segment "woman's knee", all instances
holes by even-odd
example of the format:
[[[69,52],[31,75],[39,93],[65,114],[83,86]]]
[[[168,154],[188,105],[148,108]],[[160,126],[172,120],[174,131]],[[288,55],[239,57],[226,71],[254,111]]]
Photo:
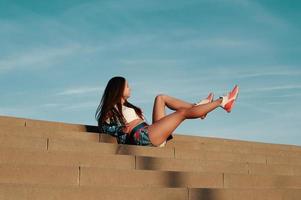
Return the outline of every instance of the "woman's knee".
[[[175,112],[177,113],[183,117],[184,120],[186,117],[186,110],[188,109],[184,108],[180,108]]]
[[[155,101],[164,101],[164,99],[166,95],[164,94],[159,94],[155,97]]]
[[[162,93],[159,94],[155,97],[158,98],[163,99],[166,95]]]

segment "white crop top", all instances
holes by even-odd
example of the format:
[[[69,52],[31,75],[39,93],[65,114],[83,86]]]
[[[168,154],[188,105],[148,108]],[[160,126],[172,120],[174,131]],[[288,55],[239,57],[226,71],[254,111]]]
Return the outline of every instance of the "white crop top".
[[[122,110],[124,117],[125,118],[127,123],[129,123],[134,120],[137,119],[141,119],[136,113],[134,109],[126,106],[122,105]],[[143,118],[144,120],[144,115]]]
[[[122,105],[122,112],[124,117],[126,121],[126,123],[130,123],[132,121],[136,119],[141,119],[136,113],[134,109],[126,106]],[[115,105],[116,110],[117,109],[117,105]],[[144,116],[143,115],[143,120],[145,120]]]

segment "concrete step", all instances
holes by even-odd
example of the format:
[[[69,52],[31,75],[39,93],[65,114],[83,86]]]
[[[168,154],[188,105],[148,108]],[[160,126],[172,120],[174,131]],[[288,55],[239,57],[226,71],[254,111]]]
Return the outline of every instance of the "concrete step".
[[[34,165],[26,165],[0,164],[0,183],[15,183],[28,184],[51,185],[63,185],[67,186],[71,185],[90,186],[120,186],[143,187],[180,187],[203,188],[227,188],[232,189],[239,188],[250,189],[254,188],[263,189],[267,188],[282,189],[288,188],[297,189],[301,189],[301,176],[265,175],[248,175],[242,174],[220,173],[186,172],[159,171],[147,170],[112,169],[107,169],[95,167],[82,167],[60,166]]]
[[[252,155],[264,155],[264,163],[267,157],[271,157],[271,162],[278,162],[273,158],[282,157],[284,161],[288,157],[292,157],[296,158],[301,158],[301,151],[288,145],[279,145],[279,150],[277,145],[271,144],[270,146],[268,143],[266,148],[263,144],[256,145],[258,144],[250,144],[246,145],[242,143],[241,145],[236,143],[232,145],[228,144],[220,143],[222,144],[216,143],[201,143],[197,141],[189,141],[189,140],[177,142],[170,140],[164,148],[174,148],[177,150],[188,152],[196,150],[198,152],[202,151],[215,152],[223,152],[236,153]],[[116,143],[116,139],[110,136],[101,133],[100,137],[100,141],[106,143]],[[283,162],[278,163],[280,164],[287,163],[287,161]],[[174,135],[175,140],[179,135]],[[297,162],[301,164],[301,159]]]
[[[269,143],[250,141],[238,140],[232,139],[228,139],[212,137],[207,137],[193,136],[185,134],[181,134],[177,133],[173,135],[174,139],[168,144],[172,145],[173,142],[179,143],[184,142],[194,142],[204,144],[209,144],[228,145],[232,145],[241,147],[245,147],[262,148],[266,150],[276,150],[274,149],[281,150],[286,150],[301,151],[301,146],[294,145],[280,144]]]
[[[182,159],[190,159],[213,160],[221,160],[239,162],[267,163],[267,157],[270,163],[277,163],[277,157],[281,159],[277,164],[282,164],[301,165],[301,157],[299,156],[287,154],[285,155],[270,155],[255,153],[251,153],[249,154],[245,153],[229,152],[225,151],[201,150],[182,149],[181,147],[174,148],[169,148],[147,147],[131,145],[126,145],[103,143],[91,143],[79,141],[67,141],[52,139],[54,140],[49,139],[49,149],[74,151],[78,151],[80,147],[83,151],[94,151],[95,147],[97,149],[102,147],[107,149],[118,149],[119,154],[126,154],[146,156],[161,157],[174,157]],[[108,153],[113,153],[109,150]]]
[[[173,139],[168,141],[165,147],[170,148],[180,147],[186,149],[193,149],[217,151],[221,150],[229,152],[252,153],[271,153],[279,155],[283,154],[284,156],[291,153],[291,152],[299,156],[301,155],[301,146],[278,144],[274,144],[255,142],[244,141],[224,139],[214,138],[209,138],[197,136],[181,135],[174,133],[173,135]],[[101,141],[107,143],[116,143],[116,139],[110,136],[105,134],[101,134]]]
[[[0,132],[0,136],[6,136],[25,137],[29,136],[30,137],[47,138],[68,139],[75,140],[92,141],[99,142],[100,138],[100,134],[98,133],[89,132],[71,131],[64,131],[48,129],[44,128],[30,127],[24,127],[18,126],[14,127],[10,126],[1,126]]]
[[[1,128],[3,126],[14,126],[12,127],[19,126],[25,126],[26,119],[25,118],[21,118],[6,116],[0,116],[0,124]]]
[[[87,152],[102,154],[110,154],[133,155],[151,156],[160,157],[174,157],[174,149],[168,148],[148,147],[132,145],[111,144],[105,143],[86,141],[72,140],[68,140],[48,138],[27,137],[9,136],[0,136],[0,146],[4,148],[34,149],[38,150],[59,151]]]
[[[42,151],[46,151],[47,150],[48,140],[47,138],[29,137],[10,136],[9,135],[5,136],[0,135],[0,147],[5,148],[9,148],[28,149],[33,149]]]
[[[100,134],[100,142],[107,143],[112,143],[116,144],[117,142],[116,138],[106,134],[101,133],[103,134]]]
[[[189,200],[245,200],[299,200],[301,195],[301,190],[299,189],[228,189],[208,188],[189,188]]]
[[[179,150],[192,150],[207,151],[226,152],[230,152],[248,154],[259,154],[277,156],[290,156],[301,157],[301,152],[293,150],[270,149],[269,148],[253,147],[247,146],[243,147],[239,145],[232,145],[226,144],[228,145],[222,144],[203,144],[191,142],[187,142],[183,143],[182,142],[176,145],[166,145],[169,147],[173,147]]]
[[[80,178],[80,185],[95,185],[106,186],[110,185],[119,186],[129,185],[137,187],[140,186],[175,187],[187,187],[210,188],[287,188],[301,189],[301,176],[265,175],[255,175],[235,174],[225,173],[181,172],[163,171],[141,170],[119,170],[103,169],[91,167],[82,167],[80,170],[81,177]]]
[[[98,132],[98,130],[97,126],[91,125],[76,124],[60,122],[42,120],[30,119],[26,118],[22,118],[5,116],[0,116],[0,125],[3,126],[17,126],[41,128],[64,131],[72,131],[91,132]]]
[[[245,154],[229,152],[208,151],[204,150],[197,150],[183,149],[175,148],[175,158],[184,159],[188,159],[188,160],[192,159],[209,160],[219,160],[226,161],[241,162],[262,163],[267,163],[267,160],[265,155],[257,154]]]
[[[193,172],[224,173],[237,173],[248,174],[248,163],[239,163],[224,161],[212,161],[190,160],[186,160],[171,158],[160,158],[146,157],[136,156],[136,169],[142,170],[175,171]]]
[[[43,185],[47,184],[58,185],[79,185],[79,167],[73,166],[54,166],[40,165],[18,164],[5,164],[1,163],[0,166],[0,183],[19,183],[36,184]]]
[[[205,160],[203,159],[210,160],[225,160],[239,162],[244,162],[263,163],[286,164],[297,165],[301,165],[301,156],[297,156],[293,154],[292,155],[288,153],[284,155],[272,155],[264,153],[239,153],[232,151],[218,151],[203,149],[204,150],[197,149],[193,150],[179,147],[175,147],[175,156],[176,158],[185,159],[200,159]]]
[[[241,174],[276,175],[292,175],[301,176],[301,166],[297,165],[279,164],[263,164],[259,163],[237,162],[226,161],[210,160],[187,160],[172,158],[162,158],[144,157],[136,156],[136,169],[142,169],[172,171],[193,171],[219,173],[236,173]]]
[[[160,158],[139,156],[123,155],[102,155],[80,152],[62,152],[58,151],[48,152],[41,152],[27,151],[15,149],[4,149],[0,148],[0,163],[11,164],[25,164],[48,165],[77,166],[84,166],[115,169],[134,169],[149,170],[172,171],[188,171],[211,172],[243,173],[248,174],[249,170],[248,163],[238,163],[223,161],[211,161],[189,160],[185,160],[166,158]]]
[[[162,148],[154,147],[146,146],[148,147],[143,146],[129,145],[113,144],[103,143],[99,143],[79,141],[69,141],[54,139],[49,139],[48,148],[49,151],[64,151],[87,152],[92,152],[96,154],[111,154],[134,155],[146,156],[161,157],[174,157],[174,149],[168,148]]]
[[[0,148],[0,163],[5,164],[13,164],[17,165],[28,164],[34,165],[63,166],[77,166],[75,167],[84,166],[90,166],[103,168],[118,169],[135,169],[135,156],[127,155],[109,155],[98,154],[87,152],[79,152],[57,151],[39,151],[22,149],[10,148]]]
[[[68,131],[73,131],[90,132],[98,132],[98,127],[96,126],[91,125],[75,124],[59,122],[46,121],[42,120],[33,120],[29,119],[27,120],[26,121],[26,127],[32,127],[39,128],[37,127],[44,128],[48,129],[47,128],[55,130]]]
[[[206,188],[210,187],[215,188],[223,188],[223,173],[214,173],[192,172],[184,172],[164,171],[142,170],[123,170],[102,169],[95,167],[80,167],[80,185],[93,186],[93,185],[98,186],[122,186],[145,187],[197,187]]]
[[[301,166],[282,164],[264,164],[241,162],[202,160],[193,160],[170,158],[149,157],[129,155],[105,155],[86,152],[79,152],[57,151],[46,152],[42,151],[41,152],[16,149],[9,148],[9,149],[0,148],[0,163],[21,164],[37,164],[52,165],[75,166],[85,166],[105,168],[116,169],[134,169],[149,170],[172,171],[191,171],[221,173],[259,174],[284,175],[301,175]]]
[[[99,134],[96,126],[0,116],[0,199],[55,199],[98,198],[122,199],[130,197],[136,199],[239,199],[301,199],[301,146],[275,144],[204,137],[188,136],[174,133],[174,138],[163,148],[116,144],[116,138],[103,134]]]
[[[262,188],[260,189],[269,188],[283,188],[281,189],[288,188],[301,189],[301,176],[296,176],[274,175],[253,175],[237,174],[233,174],[225,173],[223,179],[224,177],[224,188]]]
[[[248,163],[248,166],[249,174],[262,175],[286,175],[297,176],[301,176],[301,166],[299,165],[278,164],[264,164]]]
[[[182,135],[178,133],[173,133],[174,139],[170,141],[167,146],[172,146],[178,144],[182,142],[196,143],[207,144],[214,144],[214,149],[217,143],[219,147],[221,145],[225,145],[236,146],[242,148],[252,148],[261,149],[266,151],[273,150],[280,150],[284,151],[291,150],[298,152],[301,152],[301,147],[294,145],[276,144],[257,142],[247,141],[228,139],[219,138],[203,137],[186,135]],[[98,128],[94,125],[87,125],[67,123],[50,121],[21,118],[5,116],[0,116],[0,125],[4,125],[13,127],[18,126],[22,126],[34,128],[43,128],[51,130],[69,131],[92,132],[98,133]],[[110,137],[104,135],[103,140],[110,141],[114,143],[116,142],[115,138]],[[183,147],[187,145],[182,144]],[[208,148],[212,148],[209,145]]]
[[[28,184],[0,184],[0,194],[1,199],[10,200],[20,199],[29,200],[53,200],[62,199],[83,200],[81,199],[99,200],[101,196],[101,200],[124,200],[125,198],[135,200],[145,199],[146,200],[163,200],[167,199],[178,200],[203,200],[201,199],[211,200],[215,199],[222,200],[259,200],[263,199],[268,200],[299,200],[301,195],[301,190],[297,189],[228,189],[206,188],[166,188],[144,187],[115,187],[117,186],[109,187],[67,186],[52,186]]]
[[[198,149],[204,149],[208,151],[225,151],[229,152],[252,153],[266,153],[264,154],[279,156],[279,155],[286,156],[288,155],[301,156],[301,147],[299,146],[278,144],[274,144],[255,142],[244,141],[225,139],[213,138],[205,137],[187,136],[174,133],[174,139],[168,142],[166,147],[171,147],[171,148],[179,146],[182,148]],[[88,125],[73,124],[60,122],[53,122],[49,121],[20,118],[0,116],[0,125],[4,125],[12,127],[20,126],[27,127],[31,127],[31,130],[35,129],[44,129],[52,131],[93,132],[97,133],[98,129],[96,126]],[[100,141],[114,143],[116,143],[116,139],[105,135],[101,133]]]
[[[46,165],[12,164],[0,164],[0,183],[15,183],[28,184],[51,185],[64,185],[69,186],[69,185],[92,186],[121,186],[142,187],[146,187],[150,186],[155,187],[206,187],[223,188],[223,173],[211,173],[189,172],[175,172],[163,171],[141,170],[110,169],[108,169],[93,167],[51,166]]]
[[[301,165],[301,157],[289,156],[268,156],[257,154],[246,154],[227,152],[205,151],[185,149],[177,150],[181,148],[174,149],[168,148],[146,147],[131,145],[126,145],[102,143],[87,141],[81,141],[77,140],[46,138],[29,137],[8,136],[10,135],[2,136],[0,138],[0,144],[2,148],[34,149],[38,151],[61,151],[84,152],[92,152],[101,155],[106,154],[138,155],[142,156],[161,157],[167,157],[190,160],[200,160],[229,161],[233,162],[246,163],[279,164],[296,165]]]
[[[292,152],[286,151],[286,153],[284,154],[261,152],[246,152],[236,151],[232,146],[230,150],[223,148],[217,146],[213,148],[199,148],[194,149],[186,148],[182,146],[177,146],[175,150],[171,147],[165,147],[162,149],[171,149],[168,151],[175,151],[175,155],[177,158],[198,159],[203,159],[204,155],[204,152],[210,152],[212,157],[221,157],[213,160],[225,159],[230,161],[251,162],[283,164],[288,164],[301,165],[301,156],[296,155]],[[5,126],[0,132],[3,132],[0,135],[0,144],[6,146],[11,146],[22,148],[31,148],[35,147],[40,148],[48,148],[48,138],[53,139],[62,140],[61,143],[66,142],[70,143],[70,140],[75,141],[73,140],[88,141],[95,142],[98,147],[99,144],[108,145],[121,145],[115,144],[107,143],[98,143],[99,135],[95,133],[77,132],[55,131],[51,131],[43,129],[39,131],[35,131],[30,128],[25,128],[19,132],[18,131],[8,132]],[[90,144],[84,143],[84,146],[90,148]],[[120,146],[132,146],[132,148],[136,148],[132,145],[122,145]],[[29,140],[35,140],[34,142]],[[40,144],[40,146],[36,145]]]
[[[21,199],[24,200],[56,200],[61,199],[84,200],[122,200],[126,199],[137,200],[164,200],[168,199],[177,200],[188,200],[188,188],[170,188],[138,187],[118,187],[114,186],[106,187],[66,186],[60,186],[60,187],[53,185],[49,186],[45,185],[23,184],[0,184],[0,199],[11,200]]]
[[[301,165],[301,157],[289,156],[266,156],[267,162],[267,164],[284,164],[297,165]]]

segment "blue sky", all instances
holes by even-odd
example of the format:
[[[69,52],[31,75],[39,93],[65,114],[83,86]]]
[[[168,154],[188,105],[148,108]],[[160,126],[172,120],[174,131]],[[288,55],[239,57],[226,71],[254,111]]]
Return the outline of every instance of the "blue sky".
[[[147,119],[151,122],[152,107],[155,96],[161,92],[189,102],[196,102],[207,96],[211,90],[217,97],[227,92],[236,84],[240,85],[241,92],[231,115],[219,108],[209,114],[205,120],[186,120],[176,129],[175,133],[193,135],[277,143],[301,145],[301,58],[301,2],[296,0],[283,1],[277,0],[202,0],[180,1],[176,0],[162,1],[123,0],[109,1],[58,1],[26,1],[0,0],[0,88],[1,92],[0,105],[0,115],[5,115],[55,121],[96,125],[94,114],[108,80],[114,76],[124,76],[129,82],[132,92],[129,101],[143,109]],[[173,111],[166,109],[167,115]]]

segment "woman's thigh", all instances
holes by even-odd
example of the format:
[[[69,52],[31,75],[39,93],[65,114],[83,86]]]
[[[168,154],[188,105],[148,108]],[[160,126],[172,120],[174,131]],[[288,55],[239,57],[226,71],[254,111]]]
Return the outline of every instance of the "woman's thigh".
[[[154,101],[152,116],[152,123],[154,123],[159,120],[165,116],[165,107],[164,96],[162,95],[157,95]]]
[[[149,132],[150,141],[155,145],[159,145],[167,139],[169,135],[171,135],[173,132],[180,124],[182,122],[185,120],[185,114],[184,116],[185,109],[179,109],[179,110],[164,117],[154,123],[148,127],[148,134]]]

